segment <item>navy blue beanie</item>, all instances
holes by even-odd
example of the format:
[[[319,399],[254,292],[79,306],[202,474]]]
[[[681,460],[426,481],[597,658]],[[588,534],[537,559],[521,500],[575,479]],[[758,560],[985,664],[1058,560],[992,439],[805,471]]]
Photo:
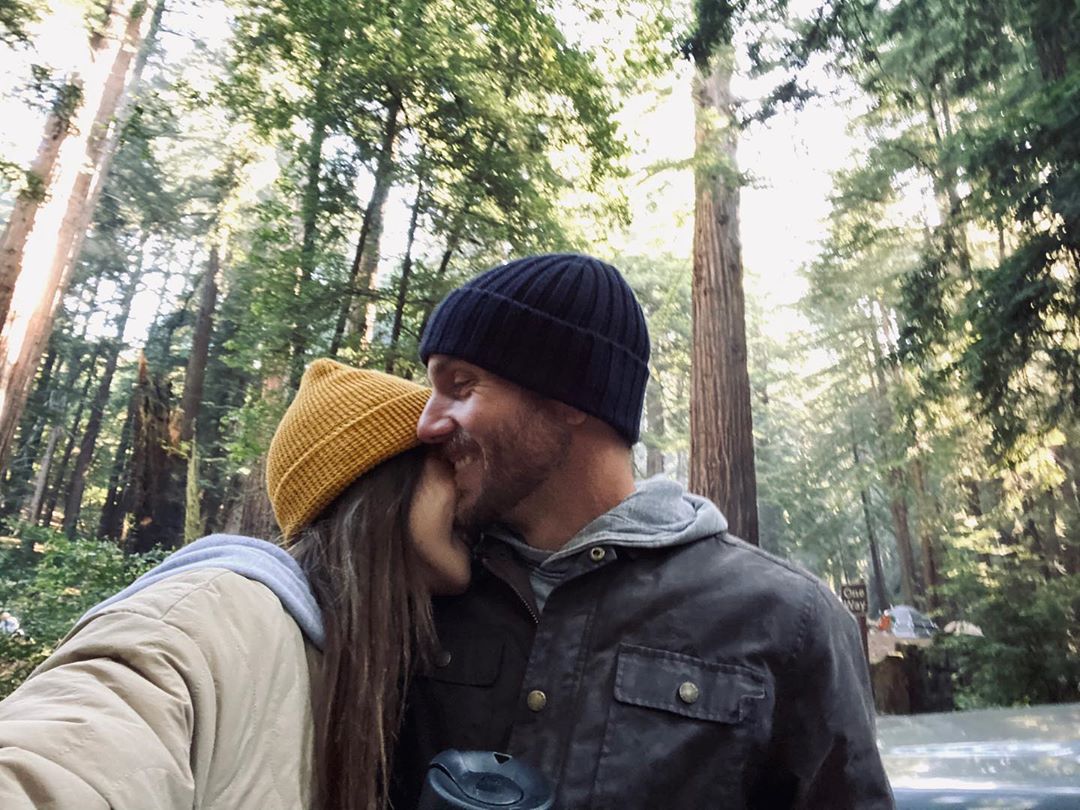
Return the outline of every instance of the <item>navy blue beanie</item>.
[[[420,353],[425,364],[433,353],[460,358],[542,395],[569,404],[611,425],[631,444],[637,441],[648,372],[650,346],[644,314],[629,285],[614,267],[589,256],[574,254],[550,254],[521,258],[493,268],[450,293],[433,313],[421,340]]]

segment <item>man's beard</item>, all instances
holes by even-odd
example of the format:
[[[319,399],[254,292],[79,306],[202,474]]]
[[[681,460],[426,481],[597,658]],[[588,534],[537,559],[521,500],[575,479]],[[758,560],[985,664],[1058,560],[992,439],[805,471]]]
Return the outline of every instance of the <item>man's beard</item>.
[[[525,409],[514,418],[506,420],[492,431],[488,440],[483,445],[461,428],[444,446],[444,455],[452,462],[469,458],[469,463],[482,465],[478,491],[464,493],[459,486],[459,499],[455,520],[457,526],[472,535],[490,524],[505,520],[518,504],[538,489],[565,460],[570,442],[570,430],[541,409]]]

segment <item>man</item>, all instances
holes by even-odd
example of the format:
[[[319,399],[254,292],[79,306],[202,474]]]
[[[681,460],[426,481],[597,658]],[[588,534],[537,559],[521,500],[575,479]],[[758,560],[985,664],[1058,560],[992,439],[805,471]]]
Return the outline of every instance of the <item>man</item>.
[[[475,549],[474,583],[465,595],[435,600],[440,649],[432,668],[413,683],[395,777],[397,808],[414,807],[428,759],[445,748],[500,750],[537,765],[556,784],[556,808],[872,808],[893,806],[875,743],[872,699],[858,631],[852,618],[822,583],[806,573],[727,534],[725,519],[711,503],[657,477],[634,487],[630,446],[637,440],[650,351],[645,320],[633,293],[615,268],[585,255],[546,255],[517,260],[493,269],[448,295],[429,322],[420,347],[434,391],[417,428],[421,440],[440,447],[455,469],[459,525],[484,531]]]

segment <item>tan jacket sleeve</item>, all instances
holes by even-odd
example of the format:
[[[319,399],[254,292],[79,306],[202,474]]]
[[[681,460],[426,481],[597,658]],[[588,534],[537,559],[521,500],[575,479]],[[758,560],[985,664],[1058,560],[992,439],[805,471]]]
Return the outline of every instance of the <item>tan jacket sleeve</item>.
[[[28,808],[144,810],[200,807],[211,791],[216,747],[238,752],[245,737],[260,736],[258,728],[246,728],[250,700],[274,694],[275,634],[289,636],[280,629],[292,624],[269,589],[227,572],[208,570],[182,575],[155,585],[98,615],[74,632],[26,683],[0,705],[0,806],[6,810]],[[251,660],[258,657],[266,660],[264,676]],[[303,641],[289,655],[303,659]]]

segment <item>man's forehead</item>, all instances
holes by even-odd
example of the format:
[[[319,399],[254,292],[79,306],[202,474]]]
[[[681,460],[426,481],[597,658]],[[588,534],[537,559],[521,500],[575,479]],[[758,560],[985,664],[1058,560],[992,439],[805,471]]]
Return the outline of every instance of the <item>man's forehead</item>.
[[[457,372],[464,372],[470,375],[509,389],[530,393],[528,390],[496,373],[457,357],[449,355],[434,354],[429,357],[427,365],[427,378],[430,385],[436,385],[440,380],[444,381]]]
[[[458,369],[482,372],[483,370],[476,366],[466,361],[456,357],[448,355],[434,354],[429,359],[427,365],[427,374],[429,381],[434,381],[437,377],[446,375]]]

